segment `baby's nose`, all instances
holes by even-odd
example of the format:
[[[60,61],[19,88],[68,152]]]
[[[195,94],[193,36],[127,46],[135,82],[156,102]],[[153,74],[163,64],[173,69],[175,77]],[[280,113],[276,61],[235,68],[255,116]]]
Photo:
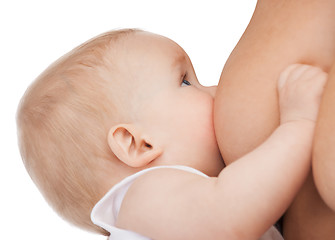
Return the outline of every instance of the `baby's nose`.
[[[217,87],[218,86],[208,86],[210,87],[205,87],[206,91],[214,98],[216,93]]]

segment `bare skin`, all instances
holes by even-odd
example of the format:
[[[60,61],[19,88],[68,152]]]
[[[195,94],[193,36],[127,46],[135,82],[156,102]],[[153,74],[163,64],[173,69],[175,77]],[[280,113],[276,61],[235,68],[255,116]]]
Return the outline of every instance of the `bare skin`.
[[[334,146],[335,140],[335,113],[334,109],[335,99],[335,64],[334,64],[330,73],[323,97],[321,107],[319,113],[319,118],[317,123],[314,146],[313,157],[313,172],[315,181],[319,191],[322,197],[327,204],[331,208],[335,211],[335,174],[334,176],[335,168],[335,150]]]
[[[331,0],[290,0],[286,1],[268,0],[259,0],[255,12],[249,25],[227,62],[222,73],[215,101],[215,128],[220,149],[225,161],[228,165],[262,143],[279,124],[278,97],[276,91],[276,80],[280,72],[288,65],[292,63],[303,63],[318,66],[328,73],[335,58],[335,23],[334,19],[335,1]],[[334,239],[335,233],[335,214],[324,202],[319,195],[314,184],[312,175],[310,176],[287,212],[284,219],[284,237],[289,240],[310,239]],[[328,106],[334,101],[326,100],[323,105]],[[330,115],[323,110],[320,118]],[[323,129],[324,135],[327,130]]]

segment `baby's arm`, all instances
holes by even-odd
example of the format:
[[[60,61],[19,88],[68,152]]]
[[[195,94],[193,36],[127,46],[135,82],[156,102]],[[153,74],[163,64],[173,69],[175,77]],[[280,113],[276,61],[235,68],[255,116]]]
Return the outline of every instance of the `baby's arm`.
[[[217,178],[205,178],[194,174],[172,169],[159,169],[148,173],[139,178],[130,188],[125,198],[119,214],[117,225],[122,228],[132,230],[154,239],[258,239],[281,215],[289,205],[307,175],[310,165],[310,157],[314,127],[319,104],[319,99],[327,75],[317,68],[301,65],[292,65],[282,73],[278,84],[281,114],[281,124],[265,142],[256,149],[225,168]]]

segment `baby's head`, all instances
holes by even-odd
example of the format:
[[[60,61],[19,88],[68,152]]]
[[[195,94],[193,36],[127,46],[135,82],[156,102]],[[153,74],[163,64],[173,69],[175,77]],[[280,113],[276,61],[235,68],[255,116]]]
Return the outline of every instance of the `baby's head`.
[[[198,82],[191,63],[186,53],[174,42],[161,36],[138,30],[121,30],[107,33],[99,36],[74,49],[46,69],[27,90],[21,101],[17,116],[18,133],[20,150],[26,169],[47,200],[58,213],[67,220],[86,229],[105,233],[90,222],[91,210],[98,200],[115,184],[125,177],[146,168],[161,165],[186,165],[197,169],[213,177],[221,171],[223,164],[214,133],[213,120],[213,97],[215,93],[215,87],[203,87]]]

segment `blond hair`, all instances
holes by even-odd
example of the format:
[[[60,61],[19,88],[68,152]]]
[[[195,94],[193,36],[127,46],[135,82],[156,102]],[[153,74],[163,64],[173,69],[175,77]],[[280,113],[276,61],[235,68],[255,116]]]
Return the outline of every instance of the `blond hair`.
[[[106,138],[108,131],[112,124],[119,121],[121,117],[114,102],[112,78],[113,44],[119,40],[139,30],[126,29],[107,33],[93,39],[76,48],[57,61],[41,74],[27,90],[20,103],[17,114],[17,121],[20,152],[25,166],[29,174],[48,202],[60,216],[76,225],[89,230],[105,234],[106,232],[92,224],[90,217],[91,210],[96,203],[111,186],[115,183],[110,176],[118,174],[115,167],[115,156],[108,146]]]

